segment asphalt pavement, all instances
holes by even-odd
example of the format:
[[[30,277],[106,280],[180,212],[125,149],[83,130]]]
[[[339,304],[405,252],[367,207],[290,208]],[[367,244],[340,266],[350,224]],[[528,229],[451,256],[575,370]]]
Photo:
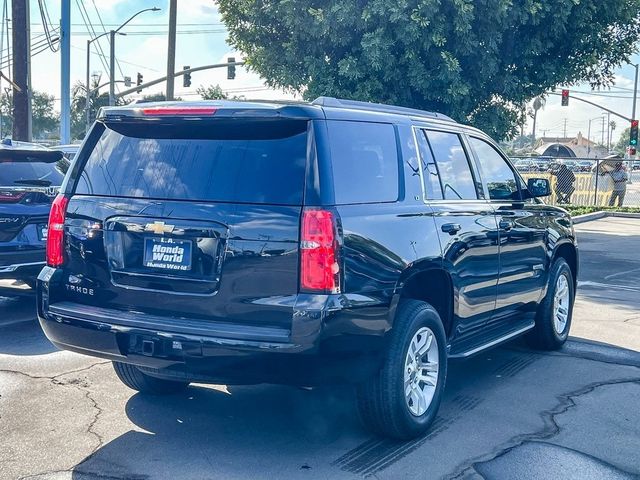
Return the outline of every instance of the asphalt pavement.
[[[184,393],[167,397],[147,397],[131,391],[119,382],[108,362],[54,349],[30,317],[34,299],[0,300],[0,412],[0,479],[113,479],[378,478],[536,479],[637,478],[640,474],[640,300],[640,220],[609,218],[580,225],[581,274],[571,339],[560,352],[532,352],[521,341],[451,365],[445,398],[438,418],[427,436],[405,444],[372,437],[358,424],[351,390],[346,387],[306,390],[270,385],[236,387],[193,385]]]

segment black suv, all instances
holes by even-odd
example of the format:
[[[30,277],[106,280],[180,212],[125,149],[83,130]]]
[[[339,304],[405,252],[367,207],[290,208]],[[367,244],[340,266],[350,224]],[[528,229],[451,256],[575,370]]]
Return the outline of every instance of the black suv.
[[[448,359],[466,357],[525,333],[539,348],[556,349],[565,342],[570,327],[578,262],[572,220],[564,210],[543,204],[537,197],[550,194],[547,179],[524,180],[486,134],[438,114],[398,107],[322,98],[308,104],[228,102],[165,103],[103,109],[81,148],[57,198],[50,217],[47,264],[38,278],[38,317],[47,336],[59,347],[112,360],[118,377],[132,389],[154,393],[175,392],[194,382],[233,384],[282,383],[303,386],[345,381],[357,384],[358,403],[364,421],[373,431],[396,438],[409,438],[424,432],[433,420],[443,394]]]
[[[64,176],[65,166],[62,152],[47,149],[38,145],[4,140],[0,145],[0,280],[12,279],[35,288],[37,276],[45,264],[45,245],[47,234],[47,224],[52,201],[58,192]],[[15,293],[15,291],[3,286],[0,293]]]

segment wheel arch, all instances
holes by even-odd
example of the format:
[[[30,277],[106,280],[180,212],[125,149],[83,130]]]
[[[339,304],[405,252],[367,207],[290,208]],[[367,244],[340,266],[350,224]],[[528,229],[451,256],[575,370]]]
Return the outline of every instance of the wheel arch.
[[[412,268],[403,273],[396,289],[396,295],[395,304],[406,298],[427,302],[436,309],[443,323],[443,325],[448,339],[453,330],[454,308],[454,291],[453,280],[449,272],[439,264],[430,263]]]
[[[553,251],[552,260],[551,265],[558,258],[562,258],[566,261],[570,268],[573,276],[574,288],[577,286],[577,280],[579,264],[578,261],[578,250],[574,243],[567,239],[567,240],[558,244]]]

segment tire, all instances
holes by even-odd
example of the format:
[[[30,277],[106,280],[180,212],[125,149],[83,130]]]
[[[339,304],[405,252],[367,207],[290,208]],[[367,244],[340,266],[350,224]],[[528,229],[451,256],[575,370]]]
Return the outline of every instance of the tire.
[[[442,397],[446,380],[447,366],[446,337],[442,322],[436,310],[429,304],[415,300],[404,300],[399,305],[387,348],[386,355],[382,368],[373,378],[358,386],[357,391],[358,412],[365,427],[377,435],[402,440],[414,438],[426,432],[435,419]],[[437,345],[430,347],[425,347],[427,352],[425,357],[431,370],[411,368],[411,372],[429,372],[431,382],[435,381],[435,389],[409,375],[409,367],[414,367],[425,363],[408,363],[408,352],[414,339],[422,340],[421,331],[428,339],[430,334]],[[432,395],[429,402],[415,402],[407,397],[406,391],[417,392],[411,385],[415,381],[417,388],[424,389]],[[437,353],[437,371],[433,372],[432,360]]]
[[[160,395],[176,393],[185,390],[190,383],[177,381],[161,379],[145,374],[139,370],[136,366],[120,362],[114,361],[112,363],[117,376],[125,385],[134,390],[147,394]]]
[[[534,328],[528,336],[529,343],[532,347],[543,350],[555,350],[561,348],[567,339],[571,325],[575,294],[575,285],[572,272],[564,258],[557,258],[552,265],[549,276],[546,295],[538,308]],[[556,308],[556,295],[562,288],[566,283],[567,295],[559,295],[568,300],[568,305],[564,304],[563,308],[566,313],[565,322],[560,321]]]

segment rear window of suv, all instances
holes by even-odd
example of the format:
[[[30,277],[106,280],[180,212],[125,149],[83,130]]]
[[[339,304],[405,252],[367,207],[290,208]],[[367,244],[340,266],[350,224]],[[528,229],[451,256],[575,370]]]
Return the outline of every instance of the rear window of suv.
[[[64,177],[64,173],[59,163],[29,162],[20,161],[14,162],[7,160],[0,159],[0,185],[5,186],[60,186]]]
[[[119,123],[96,124],[97,132],[92,133],[93,144],[84,148],[79,161],[89,151],[76,185],[75,193],[89,195],[267,204],[300,205],[303,197],[307,144],[307,122],[283,120],[235,120],[179,121],[136,120]]]

